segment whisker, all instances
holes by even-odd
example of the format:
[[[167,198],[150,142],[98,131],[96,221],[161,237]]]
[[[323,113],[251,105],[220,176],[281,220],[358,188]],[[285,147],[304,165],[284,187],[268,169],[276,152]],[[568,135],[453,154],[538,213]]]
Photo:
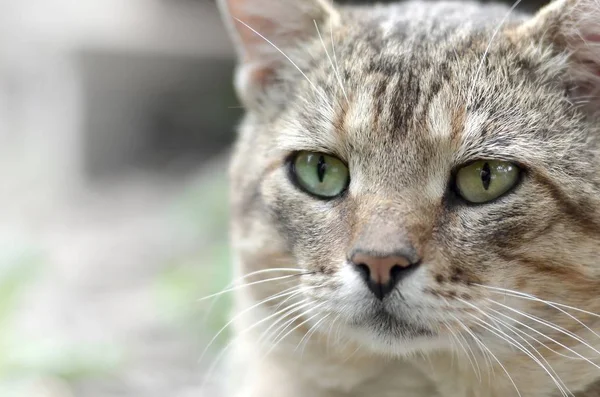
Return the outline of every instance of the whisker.
[[[304,269],[292,267],[285,267],[283,268],[272,268],[259,270],[248,273],[233,280],[231,282],[232,285],[253,276],[259,275],[276,272],[292,272],[303,273],[307,271]]]
[[[237,340],[240,336],[240,335],[246,332],[267,320],[276,316],[279,315],[279,318],[273,323],[264,331],[262,333],[259,339],[256,344],[256,345],[260,350],[261,342],[265,337],[268,332],[274,325],[278,323],[291,314],[313,304],[308,298],[302,300],[269,316],[269,317],[260,321],[252,326],[241,332],[236,336]],[[269,352],[259,357],[259,361],[263,361],[271,350]],[[226,348],[230,348],[234,341],[231,341]],[[224,352],[220,352],[222,353],[218,356],[222,356]]]
[[[488,372],[488,381],[491,381],[491,371],[492,363],[488,353],[482,349],[479,343],[475,343],[481,352],[487,366]],[[477,342],[479,340],[474,333],[467,327],[466,328],[463,323],[463,328],[471,338]],[[468,347],[470,344],[466,340],[466,338],[462,337]],[[450,306],[447,299],[442,298],[447,305]],[[456,321],[460,322],[460,320],[454,316],[453,316]],[[476,362],[478,360],[475,358]],[[481,377],[480,380],[481,383]]]
[[[291,268],[270,268],[256,271],[246,274],[233,280],[217,294],[213,294],[214,299],[209,306],[205,313],[203,317],[203,323],[206,323],[208,318],[212,312],[213,308],[220,299],[225,290],[232,288],[236,284],[244,280],[253,276],[269,273],[276,272],[305,272],[305,269]],[[210,297],[205,297],[198,300],[201,301],[208,299]]]
[[[558,380],[569,395],[573,396],[573,394],[568,388],[564,382],[545,357],[533,345],[522,336],[518,334],[514,331],[516,330],[523,333],[528,337],[532,337],[530,335],[505,321],[499,319],[495,317],[490,315],[490,318],[493,318],[503,326],[507,327],[510,331],[526,343],[544,362],[552,373],[555,375],[557,380]],[[505,334],[507,333],[502,332],[504,335],[509,336]],[[494,310],[489,308],[487,309]],[[500,329],[500,326],[497,328]]]
[[[344,94],[348,102],[348,98],[345,91],[343,83],[341,80],[340,69],[337,58],[336,54],[334,41],[333,34],[333,27],[331,27],[330,32],[330,38],[332,49],[333,56],[335,67],[336,71],[337,69],[337,74],[340,79],[340,84],[341,86],[344,90]]]
[[[295,353],[299,347],[305,342],[302,348],[300,356],[302,358],[304,354],[304,351],[306,348],[312,335],[317,331],[319,325],[324,321],[330,316],[330,312],[329,314],[327,314],[313,325],[303,337],[300,341],[297,346],[294,350]]]
[[[333,320],[330,325],[329,329],[327,333],[326,346],[328,356],[330,353],[330,348],[331,344],[330,340],[332,333],[334,325],[341,317],[341,314],[338,314]]]
[[[338,72],[335,67],[332,59],[330,56],[323,39],[317,23],[316,20],[313,20],[316,29],[320,40],[324,50],[330,62],[332,68],[337,79],[344,96],[347,102],[349,102],[345,89],[342,83],[341,78]],[[333,40],[332,43],[333,45]]]
[[[554,343],[560,346],[574,354],[581,359],[589,363],[599,369],[600,369],[600,366],[581,354],[565,345],[539,331],[534,328],[527,325],[505,314],[490,308],[490,310],[494,311],[500,315],[516,322],[528,329],[544,337]],[[576,338],[567,333],[565,333],[572,338],[587,346],[587,344],[578,338]],[[544,324],[548,326],[550,325]]]
[[[276,339],[266,355],[267,356],[288,336],[293,332],[311,320],[322,313],[316,313],[316,314],[306,319],[291,329],[281,337],[280,336],[277,340],[277,336]],[[298,319],[305,316],[312,311],[317,309],[323,306],[326,302],[317,305],[310,308],[294,318],[291,324]],[[287,329],[289,326],[288,324],[283,330]]]
[[[345,358],[344,359],[342,362],[342,364],[344,364],[346,363],[359,352],[362,346],[359,344],[358,344],[357,348]]]
[[[569,331],[563,329],[553,324],[541,319],[537,318],[537,317],[518,310],[488,298],[485,299],[490,302],[505,308],[511,311],[536,322],[546,326],[557,331],[574,339],[592,350],[596,353],[600,355],[600,352],[584,340],[578,336]],[[597,367],[600,369],[600,366]]]
[[[562,307],[584,313],[593,316],[600,318],[600,314],[595,313],[591,312],[575,307],[570,306],[560,303],[552,301],[542,299],[534,295],[514,290],[491,286],[473,283],[473,285],[488,289],[514,294],[524,298],[533,298],[533,300],[538,300],[544,303],[550,303]]]
[[[476,336],[468,327],[464,327],[465,330],[469,336],[471,336],[472,339],[476,340],[480,339],[476,337]],[[490,361],[488,368],[488,379],[489,379],[491,375],[490,370],[492,364]],[[486,361],[488,357],[485,354],[486,352],[482,350],[481,350],[481,346],[478,343],[477,346],[478,346],[484,355],[484,356],[486,359]],[[460,322],[460,321],[458,318],[457,320]]]
[[[294,306],[301,304],[308,300],[308,298],[289,307],[285,308],[270,315],[256,322],[250,326],[243,330],[237,333],[235,337],[231,340],[227,344],[216,357],[213,361],[207,372],[202,385],[200,389],[200,395],[202,395],[202,391],[205,389],[206,383],[211,377],[218,364],[229,350],[237,341],[241,336],[255,328],[274,317],[275,317],[289,310]],[[199,361],[201,363],[202,356]]]
[[[566,305],[542,299],[531,294],[505,289],[503,288],[487,286],[479,284],[475,284],[478,286],[489,289],[493,292],[500,294],[508,294],[513,297],[540,302],[552,307],[566,315],[584,327],[600,339],[600,335],[584,323],[579,319],[570,313],[558,306],[561,306],[573,310],[577,311],[600,318],[600,315],[580,309]]]
[[[301,286],[297,292],[289,296],[275,307],[275,310],[277,310],[283,305],[291,299],[292,299],[297,295],[301,294],[307,291],[308,290],[317,289],[321,287],[322,286],[316,285],[318,286]]]
[[[236,20],[264,40],[282,55],[291,63],[306,80],[317,94],[318,94],[327,102],[328,102],[322,93],[295,62],[283,51],[271,41],[263,35],[249,25],[238,18],[234,17],[235,21]]]
[[[488,372],[488,381],[492,382],[491,381],[491,377],[493,364],[490,357],[488,352],[485,350],[483,350],[481,346],[482,342],[474,333],[474,332],[467,327],[463,324],[462,323],[464,331],[475,341],[477,346],[480,350],[481,351],[487,366]],[[459,318],[455,318],[456,320],[460,322]]]
[[[536,336],[531,335],[515,326],[507,322],[498,319],[498,321],[502,321],[503,325],[509,328],[515,332],[521,333],[523,335],[531,339],[543,347],[555,354],[569,359],[576,360],[583,360],[583,358],[571,356],[561,353],[553,349],[549,346],[535,337]],[[507,317],[511,320],[520,325],[529,328],[527,325],[511,317],[509,317],[502,313],[493,309],[489,308],[487,309]],[[552,340],[551,338],[545,335],[534,329],[535,332],[540,334],[546,338]]]
[[[511,346],[516,347],[520,351],[524,353],[543,369],[550,377],[557,386],[561,392],[562,396],[569,396],[563,389],[561,385],[551,372],[543,365],[543,363],[521,344],[508,335],[500,329],[492,326],[483,320],[475,316],[470,313],[466,313],[473,317],[479,324],[483,328],[497,337],[506,342]]]
[[[527,355],[547,373],[563,394],[569,396],[564,391],[560,383],[545,365],[526,348],[520,343],[510,336],[503,332],[499,326],[495,327],[476,316],[470,313],[465,313],[475,319],[477,322],[485,324],[486,329],[501,339],[505,341]],[[497,319],[486,312],[482,309],[461,298],[456,298],[461,302],[473,308],[485,316],[493,321],[499,321]],[[504,335],[504,337],[491,330],[493,329]],[[535,348],[534,350],[541,355]]]
[[[470,352],[470,355],[467,350],[456,334],[448,323],[445,324],[448,330],[461,347],[472,367],[474,372],[481,384],[482,379],[481,376],[481,372],[478,362],[476,366],[471,357],[471,354],[475,359],[475,363],[476,361],[475,354],[474,354],[469,344],[464,337],[460,334],[463,339],[468,347]]]
[[[280,336],[296,321],[304,315],[307,313],[303,312],[287,320],[274,331],[273,334],[275,334],[274,338],[271,340],[275,341],[278,341]],[[309,303],[305,305],[304,304],[302,308],[303,310],[306,306],[310,306],[314,304],[313,302],[308,302]],[[295,310],[295,312],[299,311],[300,310]],[[290,315],[286,315],[287,318]]]
[[[274,281],[288,279],[309,274],[311,272],[307,272],[303,273],[270,278],[256,281],[251,283],[245,283],[222,291],[214,294],[209,295],[203,298],[201,298],[197,301],[199,302],[216,297],[231,292],[236,291],[240,289],[252,286]]]
[[[509,379],[516,391],[518,396],[523,397],[522,396],[517,386],[512,377],[506,368],[487,346],[480,340],[479,339],[475,339],[475,341],[481,345],[491,356],[502,369]],[[458,322],[460,326],[464,329],[468,329],[462,322]],[[454,316],[455,315],[449,314],[457,320],[459,319]]]
[[[269,302],[286,296],[295,292],[294,290],[288,292],[276,294],[255,304],[250,307],[245,309],[238,313],[221,328],[208,344],[203,351],[198,361],[201,362],[203,358],[208,351],[211,346],[226,329],[239,318],[250,311],[264,304]]]
[[[257,345],[261,345],[264,340],[269,340],[272,335],[279,332],[280,329],[289,323],[287,321],[283,324],[280,325],[271,333],[268,332],[291,315],[305,309],[307,307],[312,305],[314,303],[306,299],[305,299],[303,304],[293,310],[289,311],[284,315],[280,317],[267,328],[262,334],[257,341]]]
[[[482,69],[483,65],[491,47],[492,43],[502,27],[505,23],[508,18],[512,13],[516,7],[520,4],[522,0],[517,0],[509,10],[497,27],[494,32],[482,57],[475,75],[467,98],[467,102],[471,101],[472,94],[476,83],[477,85],[477,80]]]
[[[445,320],[441,320],[443,321],[443,325],[451,332],[451,338],[449,339],[452,345],[452,348],[450,349],[451,355],[451,362],[450,366],[453,371],[454,367],[455,360],[459,354],[458,349],[457,341],[455,340],[456,338],[453,331],[450,331],[451,325]]]

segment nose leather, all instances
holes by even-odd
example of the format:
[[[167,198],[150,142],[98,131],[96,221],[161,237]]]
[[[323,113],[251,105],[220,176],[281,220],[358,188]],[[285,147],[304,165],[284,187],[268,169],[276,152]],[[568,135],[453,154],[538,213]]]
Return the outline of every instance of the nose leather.
[[[369,289],[378,299],[382,300],[393,291],[399,281],[405,277],[415,269],[419,265],[419,261],[413,262],[404,255],[395,253],[386,255],[376,254],[366,252],[356,251],[351,255],[350,260],[354,268],[361,276]]]

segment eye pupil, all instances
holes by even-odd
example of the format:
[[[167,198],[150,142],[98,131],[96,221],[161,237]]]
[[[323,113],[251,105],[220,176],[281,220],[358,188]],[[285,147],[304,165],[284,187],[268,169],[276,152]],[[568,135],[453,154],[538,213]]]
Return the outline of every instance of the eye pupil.
[[[343,163],[340,159],[330,154],[305,151],[296,152],[289,163],[288,170],[290,179],[295,185],[306,193],[320,199],[332,199],[341,195],[349,185],[350,177],[348,166]]]
[[[323,182],[327,166],[324,156],[320,155],[319,160],[316,168],[318,178],[321,183]]]
[[[517,166],[507,161],[495,160],[478,160],[466,165],[459,169],[455,176],[454,183],[460,196],[468,202],[478,204],[489,202],[503,195],[511,190],[519,182],[520,170]]]
[[[489,164],[486,162],[482,168],[480,173],[480,177],[484,188],[487,191],[489,189],[491,182],[491,172]]]

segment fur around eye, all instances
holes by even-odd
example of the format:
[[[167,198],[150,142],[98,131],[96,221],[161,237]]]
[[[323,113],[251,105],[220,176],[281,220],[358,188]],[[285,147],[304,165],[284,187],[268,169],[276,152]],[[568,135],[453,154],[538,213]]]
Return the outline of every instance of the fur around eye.
[[[498,198],[510,191],[518,183],[521,170],[514,164],[506,161],[490,160],[482,160],[474,162],[459,169],[455,177],[455,185],[460,196],[465,200],[471,203],[479,204],[488,202]]]
[[[292,181],[301,189],[311,195],[324,199],[330,199],[338,196],[343,193],[349,184],[350,178],[348,167],[338,158],[327,154],[314,152],[302,151],[295,154],[290,161],[290,173]]]

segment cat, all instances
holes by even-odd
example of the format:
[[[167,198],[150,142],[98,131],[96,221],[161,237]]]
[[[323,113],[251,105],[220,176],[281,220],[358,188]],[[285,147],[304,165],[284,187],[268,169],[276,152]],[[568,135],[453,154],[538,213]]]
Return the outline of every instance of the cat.
[[[232,365],[226,380],[234,397],[433,396],[443,397],[522,396],[600,396],[600,262],[600,3],[596,0],[556,0],[532,16],[496,3],[407,1],[388,5],[341,6],[325,0],[218,0],[239,56],[234,86],[247,113],[241,123],[230,167],[232,223],[236,284],[227,291],[234,292],[233,337],[226,349]]]

